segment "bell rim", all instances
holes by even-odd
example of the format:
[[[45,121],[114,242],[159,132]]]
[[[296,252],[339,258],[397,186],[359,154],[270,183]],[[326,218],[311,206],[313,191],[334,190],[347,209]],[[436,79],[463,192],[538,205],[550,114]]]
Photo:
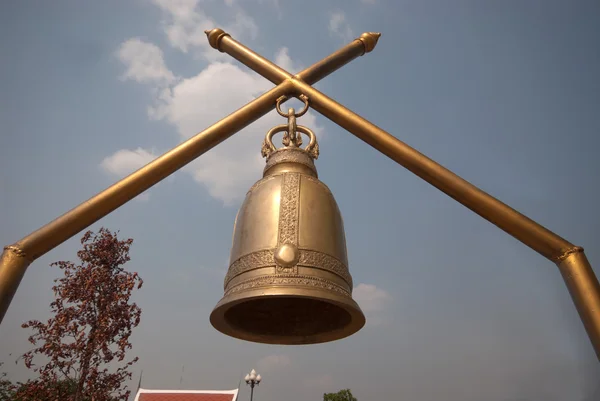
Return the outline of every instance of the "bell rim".
[[[255,289],[225,296],[217,303],[210,315],[210,324],[218,331],[228,336],[241,340],[257,343],[277,345],[306,345],[326,343],[343,339],[353,335],[362,329],[366,323],[366,318],[360,307],[355,300],[349,297],[338,295],[322,289],[309,289],[303,288],[302,294],[298,294],[297,288],[272,287],[264,289]],[[341,308],[349,314],[351,319],[349,324],[341,328],[329,332],[316,334],[311,336],[279,337],[242,332],[229,325],[225,319],[225,313],[233,307],[246,301],[260,299],[267,297],[272,298],[287,298],[292,297],[324,301]]]

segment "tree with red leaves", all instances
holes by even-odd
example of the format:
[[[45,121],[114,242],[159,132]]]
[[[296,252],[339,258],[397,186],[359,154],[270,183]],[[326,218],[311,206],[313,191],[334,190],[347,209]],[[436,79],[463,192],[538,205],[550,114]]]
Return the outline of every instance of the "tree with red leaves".
[[[126,352],[133,347],[129,341],[132,330],[140,323],[141,309],[130,300],[133,290],[141,288],[142,281],[138,274],[125,271],[122,266],[130,260],[129,251],[133,239],[119,240],[116,234],[102,227],[97,234],[87,231],[81,239],[82,248],[77,254],[81,264],[64,261],[52,263],[64,271],[64,277],[56,280],[53,289],[56,298],[50,305],[53,316],[45,323],[35,320],[24,323],[21,327],[33,329],[34,333],[28,340],[36,347],[22,356],[26,366],[36,372],[40,377],[22,384],[15,395],[15,400],[26,401],[32,400],[101,401],[127,400],[131,392],[122,384],[132,376],[127,369],[137,361],[136,357],[125,363]],[[41,357],[46,364],[37,367],[33,362],[35,356]],[[117,369],[113,362],[122,362]]]

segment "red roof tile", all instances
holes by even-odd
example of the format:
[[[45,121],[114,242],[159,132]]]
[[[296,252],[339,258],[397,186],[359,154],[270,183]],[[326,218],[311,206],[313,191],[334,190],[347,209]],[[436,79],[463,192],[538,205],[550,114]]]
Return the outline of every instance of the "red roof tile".
[[[208,391],[186,390],[152,390],[140,389],[134,401],[236,401],[238,390],[224,391]]]
[[[183,393],[142,393],[137,401],[233,401],[233,395],[229,394],[205,394]]]

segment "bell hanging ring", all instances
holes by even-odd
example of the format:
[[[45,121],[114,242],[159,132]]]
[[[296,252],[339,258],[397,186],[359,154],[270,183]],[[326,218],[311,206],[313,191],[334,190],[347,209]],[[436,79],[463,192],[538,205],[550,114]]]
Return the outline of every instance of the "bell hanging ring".
[[[267,133],[262,148],[262,154],[266,159],[263,177],[250,188],[235,220],[229,269],[224,281],[224,296],[217,304],[210,316],[211,324],[222,333],[236,338],[259,343],[294,345],[320,343],[341,339],[353,334],[364,326],[365,318],[359,306],[352,298],[353,283],[348,268],[346,244],[342,217],[336,202],[328,187],[319,180],[314,161],[319,153],[317,140],[313,132],[305,127],[296,125],[293,110],[289,111],[288,124],[276,126]],[[272,142],[273,135],[284,131],[288,137],[287,146],[277,149]],[[309,143],[305,148],[301,148],[301,133],[309,136]]]

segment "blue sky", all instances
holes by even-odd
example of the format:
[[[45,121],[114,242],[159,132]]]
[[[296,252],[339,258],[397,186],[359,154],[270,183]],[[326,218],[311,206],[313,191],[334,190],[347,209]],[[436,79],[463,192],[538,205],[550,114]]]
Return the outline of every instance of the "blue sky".
[[[87,2],[3,2],[0,6],[0,135],[0,241],[9,245],[233,111],[272,86],[268,81],[208,46],[202,30],[219,26],[248,46],[295,73],[322,58],[367,30],[383,33],[377,48],[316,85],[319,89],[433,159],[579,246],[583,246],[598,275],[600,270],[599,158],[600,100],[600,5],[593,1],[346,0],[293,2],[282,0],[146,0]],[[344,218],[351,271],[356,285],[356,298],[368,316],[366,328],[339,342],[310,346],[268,346],[233,340],[212,329],[207,316],[221,296],[235,214],[247,189],[261,176],[260,143],[268,128],[283,121],[273,112],[91,227],[107,227],[135,240],[128,269],[139,272],[146,283],[135,299],[143,309],[142,322],[132,338],[139,359],[134,377],[143,369],[144,388],[231,389],[254,367],[265,378],[255,394],[258,400],[321,400],[322,393],[350,387],[359,400],[534,401],[593,401],[598,395],[599,365],[557,269],[545,259],[312,111],[300,120],[316,132],[320,142],[319,175],[335,195]],[[11,362],[29,347],[21,321],[47,317],[55,271],[47,266],[54,260],[74,260],[80,234],[35,262],[30,268],[0,328],[0,359],[13,380],[27,378],[26,368]],[[242,388],[241,400],[249,396],[247,388]]]

